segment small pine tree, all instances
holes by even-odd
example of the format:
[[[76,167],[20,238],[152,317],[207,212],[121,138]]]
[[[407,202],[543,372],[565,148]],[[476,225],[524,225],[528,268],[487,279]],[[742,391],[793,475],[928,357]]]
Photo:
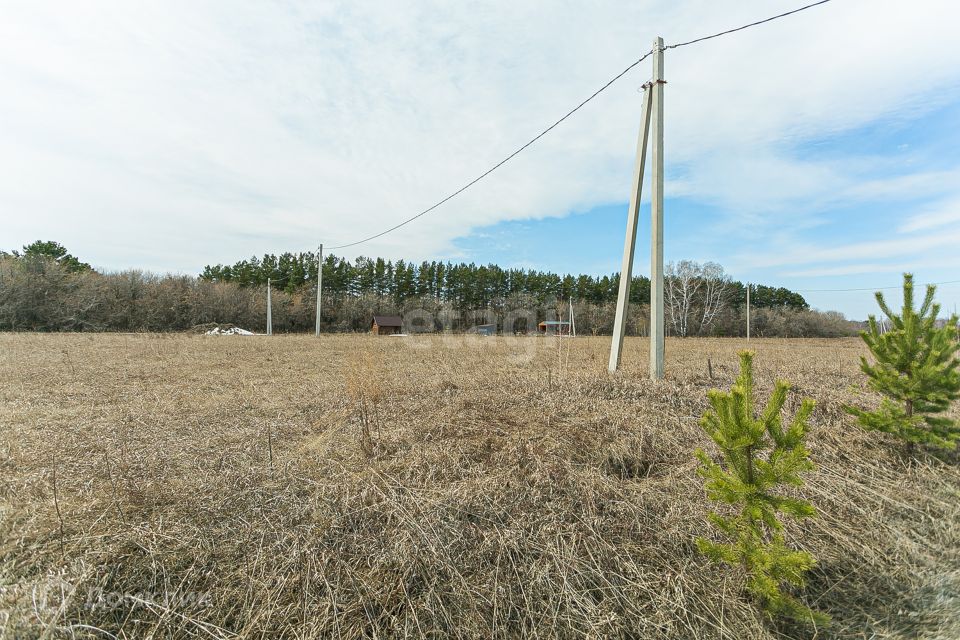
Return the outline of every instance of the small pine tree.
[[[725,516],[712,511],[708,516],[711,523],[730,541],[717,543],[703,538],[697,538],[697,547],[713,561],[744,567],[748,575],[747,589],[769,613],[808,622],[826,622],[828,617],[810,609],[782,590],[782,583],[798,586],[804,585],[804,574],[816,563],[811,554],[786,547],[780,513],[797,518],[811,517],[816,513],[810,503],[799,498],[780,495],[775,491],[784,485],[802,486],[800,474],[813,468],[804,442],[808,426],[807,421],[814,407],[813,400],[805,399],[786,431],[780,415],[791,385],[784,381],[777,381],[773,394],[759,419],[754,414],[753,397],[752,352],[740,352],[741,371],[730,392],[711,390],[708,396],[712,407],[701,419],[701,425],[722,452],[722,462],[718,464],[712,461],[701,448],[695,453],[700,462],[698,473],[704,478],[708,497],[712,500],[736,506],[740,512],[735,516]]]
[[[904,274],[903,293],[903,309],[899,315],[892,312],[881,293],[876,293],[877,302],[890,323],[891,329],[883,333],[874,315],[869,317],[869,329],[860,334],[877,362],[872,365],[861,357],[861,370],[867,375],[869,386],[885,396],[876,411],[865,411],[853,406],[845,407],[847,412],[857,417],[861,426],[868,430],[878,430],[896,435],[912,443],[930,444],[950,449],[955,447],[960,435],[955,421],[941,415],[960,394],[960,361],[956,357],[960,344],[956,340],[957,315],[953,315],[944,326],[936,327],[941,305],[934,303],[935,286],[928,285],[923,303],[918,311],[914,310],[913,278],[911,274]]]

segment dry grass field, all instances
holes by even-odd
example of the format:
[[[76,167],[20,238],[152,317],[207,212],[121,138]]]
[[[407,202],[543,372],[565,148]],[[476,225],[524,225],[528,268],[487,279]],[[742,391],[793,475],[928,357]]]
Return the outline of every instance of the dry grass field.
[[[172,335],[0,335],[0,636],[7,638],[509,638],[960,638],[960,472],[955,454],[938,457],[859,430],[841,410],[842,402],[874,402],[856,367],[862,348],[857,340],[754,340],[760,391],[768,393],[776,376],[790,379],[798,394],[818,400],[809,442],[816,469],[804,490],[821,516],[788,529],[788,540],[820,559],[800,597],[834,617],[832,627],[817,630],[765,619],[742,591],[739,572],[705,563],[692,540],[706,532],[707,503],[692,453],[710,444],[697,425],[710,387],[729,386],[735,375],[737,340],[667,341],[667,380],[656,385],[646,379],[646,340],[629,338],[622,375],[606,375],[607,339],[292,337],[229,337]]]

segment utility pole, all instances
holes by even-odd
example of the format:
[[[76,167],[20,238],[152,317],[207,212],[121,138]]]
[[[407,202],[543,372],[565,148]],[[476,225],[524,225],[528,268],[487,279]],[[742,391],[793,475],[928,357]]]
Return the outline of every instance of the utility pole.
[[[576,330],[574,314],[574,310],[572,302],[572,295],[569,301],[570,330],[572,336],[576,338]]]
[[[615,373],[619,368],[625,332],[627,314],[628,314],[634,252],[645,165],[647,147],[652,108],[652,90],[651,83],[646,83],[643,87],[640,128],[638,136],[635,165],[631,187],[622,264],[620,274],[618,297],[608,368],[609,373]]]
[[[272,303],[271,294],[272,292],[271,281],[268,277],[267,284],[267,334],[268,336],[272,335]]]
[[[322,307],[322,271],[323,261],[322,259],[323,247],[321,243],[318,250],[318,274],[317,297],[316,322],[315,329],[315,334],[318,338],[320,334],[321,313]]]
[[[746,340],[749,341],[750,339],[751,328],[750,315],[750,294],[751,284],[747,282],[746,303]]]
[[[652,161],[651,222],[651,296],[650,379],[657,380],[664,378],[664,294],[663,231],[664,217],[663,213],[664,125],[664,105],[663,88],[664,82],[663,39],[659,36],[654,42],[653,64],[654,72],[652,91],[652,130],[653,138]]]

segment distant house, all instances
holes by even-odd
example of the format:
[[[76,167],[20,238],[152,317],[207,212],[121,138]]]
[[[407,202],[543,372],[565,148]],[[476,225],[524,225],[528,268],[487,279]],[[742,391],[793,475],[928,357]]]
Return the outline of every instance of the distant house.
[[[570,335],[570,322],[564,321],[547,320],[539,323],[538,328],[539,333],[546,335]]]
[[[402,333],[402,319],[398,316],[374,316],[372,321],[371,332],[375,335],[389,335]]]

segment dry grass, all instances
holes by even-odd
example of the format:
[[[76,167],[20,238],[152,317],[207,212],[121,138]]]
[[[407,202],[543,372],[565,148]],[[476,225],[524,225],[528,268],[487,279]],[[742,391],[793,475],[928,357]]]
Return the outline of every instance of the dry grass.
[[[767,621],[743,594],[738,573],[704,563],[692,538],[704,533],[707,505],[691,452],[708,444],[697,423],[708,388],[732,382],[739,341],[668,341],[668,380],[657,385],[646,380],[646,340],[628,341],[623,375],[605,374],[608,339],[543,340],[506,338],[234,337],[0,334],[0,637],[175,638],[472,637],[773,638],[779,637],[960,638],[960,476],[955,459],[908,452],[884,436],[859,432],[839,406],[865,393],[856,368],[858,341],[755,341],[758,386],[767,393],[775,376],[789,378],[800,392],[819,400],[810,439],[817,469],[805,490],[822,517],[791,529],[788,537],[821,560],[801,597],[835,617],[833,627],[814,631]],[[716,381],[706,376],[710,357]]]

